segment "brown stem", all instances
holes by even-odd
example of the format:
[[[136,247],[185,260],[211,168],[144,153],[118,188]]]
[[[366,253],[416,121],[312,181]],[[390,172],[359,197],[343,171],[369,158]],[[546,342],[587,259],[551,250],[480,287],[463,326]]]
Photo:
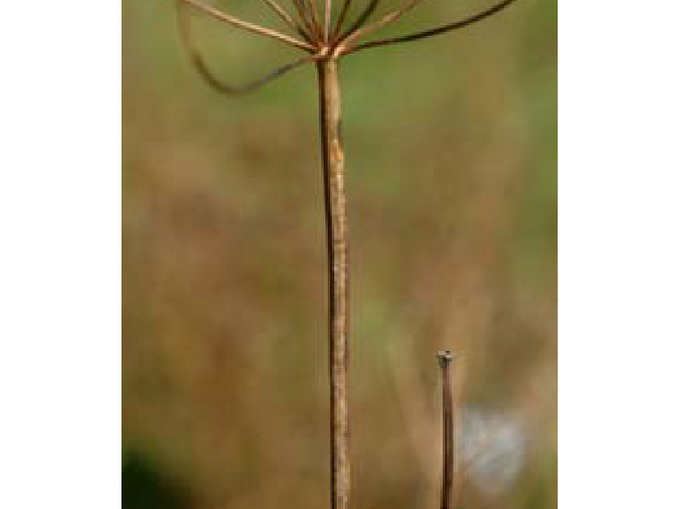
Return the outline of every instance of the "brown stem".
[[[443,443],[442,452],[443,456],[442,463],[442,470],[441,509],[450,509],[453,496],[452,489],[453,485],[454,463],[454,452],[453,403],[450,372],[450,366],[453,356],[450,351],[444,351],[437,354],[441,370],[442,401]]]
[[[347,393],[348,346],[349,324],[348,291],[348,234],[346,209],[344,155],[341,136],[341,103],[337,60],[333,54],[317,63],[320,106],[320,125],[322,146],[327,237],[327,248],[329,263],[329,347],[331,414],[331,509],[347,509],[350,485],[350,469],[348,451],[349,427]]]

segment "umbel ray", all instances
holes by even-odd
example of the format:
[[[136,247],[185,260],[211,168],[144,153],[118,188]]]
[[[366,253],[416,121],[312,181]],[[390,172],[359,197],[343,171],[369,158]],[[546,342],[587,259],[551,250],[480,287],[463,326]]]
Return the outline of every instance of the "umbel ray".
[[[347,391],[347,378],[349,346],[348,233],[345,188],[345,160],[340,131],[341,107],[338,61],[345,56],[368,49],[420,40],[467,27],[498,13],[518,0],[504,0],[466,18],[400,36],[366,41],[367,36],[397,21],[405,14],[420,5],[424,0],[405,0],[401,6],[370,23],[382,0],[370,0],[353,22],[348,15],[352,0],[321,0],[323,8],[318,7],[317,0],[288,0],[292,5],[292,10],[284,8],[277,0],[261,0],[287,27],[291,34],[241,20],[199,0],[175,0],[181,38],[197,71],[213,89],[228,94],[236,94],[256,90],[290,71],[307,63],[315,62],[318,77],[320,128],[324,185],[324,199],[327,239],[329,294],[329,357],[331,413],[331,509],[347,509],[350,489],[350,459],[348,454],[349,422]],[[225,83],[213,74],[193,43],[190,22],[190,7],[233,27],[278,41],[301,51],[304,55],[292,62],[272,70],[254,81],[238,86]],[[443,490],[451,490],[447,472],[450,466],[445,459]],[[442,495],[442,509],[449,509],[449,497]],[[332,1],[343,2],[334,10]]]

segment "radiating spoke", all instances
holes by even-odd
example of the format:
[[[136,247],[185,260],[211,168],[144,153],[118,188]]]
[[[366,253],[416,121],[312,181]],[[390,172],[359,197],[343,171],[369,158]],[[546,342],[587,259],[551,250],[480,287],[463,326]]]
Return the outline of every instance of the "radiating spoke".
[[[273,11],[287,24],[292,28],[298,32],[307,42],[310,42],[309,34],[306,33],[300,24],[295,21],[285,9],[274,0],[263,0],[270,8]]]
[[[309,18],[314,31],[316,35],[317,40],[323,39],[323,30],[320,23],[318,14],[318,10],[316,6],[316,0],[302,0],[308,13]]]
[[[208,5],[203,4],[197,0],[179,0],[211,16],[232,26],[236,27],[261,35],[273,38],[304,50],[311,51],[315,51],[315,48],[309,44],[271,29],[267,28],[251,23],[243,21],[235,17],[226,14]]]
[[[333,39],[339,34],[342,29],[342,26],[344,22],[350,6],[352,0],[344,0],[344,2],[339,13],[333,32]]]
[[[350,32],[341,44],[344,49],[340,52],[345,55],[348,51],[346,49],[351,47],[354,42],[361,37],[381,28],[396,21],[405,13],[409,11],[422,2],[424,0],[408,0],[406,3],[396,10],[389,13],[375,23],[359,28]]]
[[[325,2],[324,15],[325,19],[324,20],[324,40],[329,43],[330,37],[330,30],[331,18],[332,4],[331,0],[326,0]]]
[[[305,29],[313,40],[316,36],[316,31],[314,28],[313,22],[306,6],[303,2],[305,0],[291,0],[296,11]]]
[[[371,0],[362,13],[357,19],[353,25],[342,35],[341,39],[345,38],[363,26],[378,6],[381,0]]]
[[[518,0],[505,0],[479,13],[459,21],[443,25],[430,29],[402,36],[371,41],[351,47],[347,47],[343,54],[347,54],[374,47],[383,46],[405,42],[413,41],[445,33],[454,30],[463,28],[473,24],[491,16],[501,11]]]

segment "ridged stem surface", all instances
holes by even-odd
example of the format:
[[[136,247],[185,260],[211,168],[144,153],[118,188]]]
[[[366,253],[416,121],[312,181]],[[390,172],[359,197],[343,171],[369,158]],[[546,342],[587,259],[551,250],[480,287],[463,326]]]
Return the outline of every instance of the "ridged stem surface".
[[[317,63],[320,105],[320,124],[324,179],[324,190],[329,268],[329,357],[331,408],[331,509],[347,509],[350,486],[350,467],[348,446],[349,436],[349,426],[347,392],[347,379],[349,346],[348,265],[348,234],[346,204],[344,154],[341,135],[341,103],[337,61],[332,55]]]

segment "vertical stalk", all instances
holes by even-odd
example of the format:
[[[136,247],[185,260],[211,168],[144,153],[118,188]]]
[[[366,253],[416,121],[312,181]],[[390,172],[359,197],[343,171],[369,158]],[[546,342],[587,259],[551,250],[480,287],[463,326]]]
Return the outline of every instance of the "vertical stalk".
[[[349,316],[348,299],[348,235],[346,205],[344,157],[341,135],[341,105],[337,58],[331,54],[317,63],[320,106],[320,125],[323,162],[329,283],[329,353],[331,412],[331,509],[347,509],[350,485],[350,471],[348,449],[349,432],[347,390]]]
[[[442,456],[442,479],[441,498],[440,509],[451,509],[453,495],[452,491],[453,483],[454,457],[453,401],[452,394],[450,370],[450,365],[453,359],[453,355],[448,350],[437,354],[441,370],[442,404],[442,418],[443,428],[442,433],[443,439]]]

